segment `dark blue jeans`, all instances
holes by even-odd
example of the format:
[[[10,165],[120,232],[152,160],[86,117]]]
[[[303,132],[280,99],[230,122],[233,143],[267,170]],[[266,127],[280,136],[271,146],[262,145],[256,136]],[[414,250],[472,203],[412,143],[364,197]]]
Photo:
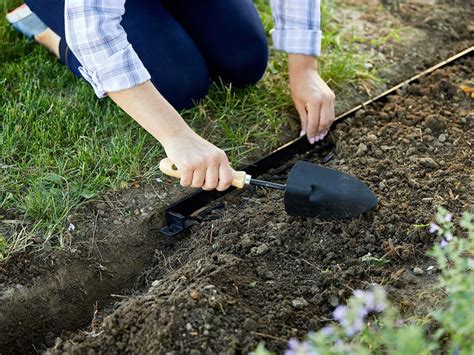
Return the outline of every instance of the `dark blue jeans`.
[[[126,11],[121,23],[127,33],[129,41],[150,73],[154,84],[164,97],[177,109],[191,107],[194,101],[203,98],[208,92],[210,79],[218,77],[236,87],[240,87],[256,83],[262,76],[266,68],[268,57],[268,46],[264,30],[255,8],[251,0],[127,0]],[[60,46],[61,59],[76,76],[81,77],[77,67],[81,65],[66,45],[64,32],[64,0],[26,0],[27,4],[43,21],[48,26],[62,38]]]

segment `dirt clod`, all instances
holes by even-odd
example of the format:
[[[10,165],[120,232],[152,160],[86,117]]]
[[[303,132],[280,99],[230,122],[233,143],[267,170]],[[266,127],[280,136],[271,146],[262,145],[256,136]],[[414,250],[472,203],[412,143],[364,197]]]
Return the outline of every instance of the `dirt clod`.
[[[424,274],[423,268],[422,270],[420,267],[414,267],[413,270],[413,274],[419,276]]]
[[[309,305],[307,301],[303,298],[297,298],[292,301],[292,306],[296,309],[302,309]]]

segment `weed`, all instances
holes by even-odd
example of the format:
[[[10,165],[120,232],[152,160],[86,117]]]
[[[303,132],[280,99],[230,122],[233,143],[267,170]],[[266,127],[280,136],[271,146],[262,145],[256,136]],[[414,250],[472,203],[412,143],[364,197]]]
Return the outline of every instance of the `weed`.
[[[0,261],[4,260],[6,258],[8,250],[8,244],[5,238],[1,233],[0,235]]]
[[[414,224],[412,225],[413,229],[425,229],[430,225],[428,224]]]
[[[389,259],[384,256],[380,258],[374,257],[370,252],[362,257],[361,256],[361,260],[371,265],[375,265],[382,266],[390,263],[390,259]]]

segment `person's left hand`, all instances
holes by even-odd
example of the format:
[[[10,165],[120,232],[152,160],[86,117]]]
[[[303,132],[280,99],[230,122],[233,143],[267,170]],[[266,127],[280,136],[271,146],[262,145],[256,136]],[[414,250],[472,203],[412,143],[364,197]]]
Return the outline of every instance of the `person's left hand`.
[[[300,117],[302,129],[301,136],[307,135],[309,142],[313,144],[318,141],[324,139],[331,125],[335,120],[334,106],[335,100],[335,96],[333,92],[321,78],[317,72],[317,61],[315,57],[298,54],[289,54],[289,58],[288,62],[290,87],[293,100]]]

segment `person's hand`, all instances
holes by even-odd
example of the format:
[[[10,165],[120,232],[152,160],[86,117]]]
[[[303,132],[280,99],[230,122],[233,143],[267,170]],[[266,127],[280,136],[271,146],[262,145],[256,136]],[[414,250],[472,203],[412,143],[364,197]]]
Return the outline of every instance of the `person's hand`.
[[[335,99],[335,95],[325,82],[321,78],[317,72],[317,62],[315,57],[298,54],[289,54],[289,62],[288,60],[290,88],[293,100],[300,117],[302,129],[300,136],[307,135],[309,142],[312,144],[324,138],[328,132],[330,126],[335,120],[334,105]]]
[[[114,101],[162,144],[168,157],[181,173],[181,185],[210,190],[216,189],[221,191],[225,190],[230,186],[234,176],[234,171],[230,166],[226,155],[223,151],[202,138],[191,129],[180,115],[173,107],[158,91],[151,81],[146,82],[131,88],[113,92],[108,92],[109,97]]]
[[[185,187],[189,186],[206,190],[211,190],[215,189],[223,191],[230,187],[234,175],[234,171],[230,166],[225,152],[204,139],[189,129],[182,133],[174,137],[171,141],[164,144],[165,151],[168,157],[174,164],[181,173],[181,185]]]

